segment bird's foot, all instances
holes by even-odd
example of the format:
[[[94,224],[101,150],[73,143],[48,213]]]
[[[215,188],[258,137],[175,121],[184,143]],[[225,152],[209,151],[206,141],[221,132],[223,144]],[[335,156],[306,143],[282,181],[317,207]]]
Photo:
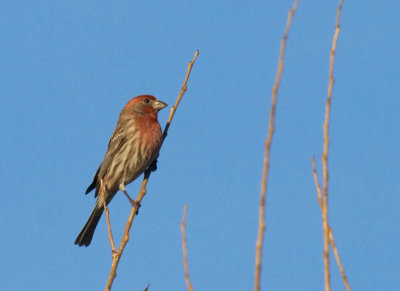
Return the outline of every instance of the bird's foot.
[[[140,202],[137,202],[129,197],[130,196],[127,196],[129,201],[131,204],[132,208],[135,208],[136,210],[136,215],[140,214],[139,213],[139,209],[141,206]]]
[[[120,185],[120,190],[125,194],[132,206],[132,207],[136,209],[136,216],[139,213],[139,209],[141,205],[140,202],[136,202],[135,200],[130,197],[126,190],[124,185],[122,185],[124,184]]]
[[[153,172],[155,172],[157,169],[157,158],[156,158],[149,167],[148,170],[148,171]]]
[[[139,202],[133,201],[132,203],[131,201],[132,207],[136,209],[136,215],[140,214],[139,213],[139,208],[141,207],[141,203]]]

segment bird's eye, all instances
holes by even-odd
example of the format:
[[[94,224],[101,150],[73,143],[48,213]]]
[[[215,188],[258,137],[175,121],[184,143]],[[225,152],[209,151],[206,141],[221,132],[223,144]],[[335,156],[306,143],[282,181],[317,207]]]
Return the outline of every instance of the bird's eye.
[[[149,103],[150,101],[147,97],[145,100],[144,98],[144,103]]]

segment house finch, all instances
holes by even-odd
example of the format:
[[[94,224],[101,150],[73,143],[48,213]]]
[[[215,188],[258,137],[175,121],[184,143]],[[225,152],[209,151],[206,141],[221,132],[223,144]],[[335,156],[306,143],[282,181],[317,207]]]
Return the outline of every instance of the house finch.
[[[121,112],[115,129],[110,139],[105,157],[103,161],[100,165],[94,177],[93,181],[87,189],[86,194],[96,188],[95,195],[97,198],[94,209],[90,217],[76,239],[75,244],[82,246],[89,246],[91,242],[94,232],[104,210],[104,199],[107,206],[119,190],[125,193],[132,203],[135,203],[130,198],[124,187],[140,176],[154,161],[158,155],[162,140],[162,134],[160,126],[158,122],[158,111],[166,107],[167,104],[149,95],[141,95],[130,100],[126,105]],[[103,187],[100,192],[101,183]]]

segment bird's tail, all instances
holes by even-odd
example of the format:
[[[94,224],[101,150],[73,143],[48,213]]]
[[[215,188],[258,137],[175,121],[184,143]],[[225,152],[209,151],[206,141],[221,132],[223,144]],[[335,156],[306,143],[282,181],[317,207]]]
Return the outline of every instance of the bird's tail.
[[[75,244],[81,246],[86,246],[86,247],[90,245],[94,232],[99,221],[102,215],[104,208],[102,204],[98,203],[96,203],[95,207],[91,215],[83,228],[77,237],[75,241]]]

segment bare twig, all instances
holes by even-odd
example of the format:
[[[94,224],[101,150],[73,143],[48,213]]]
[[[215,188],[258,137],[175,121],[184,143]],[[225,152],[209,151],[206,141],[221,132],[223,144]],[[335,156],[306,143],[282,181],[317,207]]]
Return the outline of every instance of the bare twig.
[[[337,11],[336,24],[330,55],[330,59],[329,80],[327,98],[325,112],[325,119],[323,127],[324,138],[324,142],[322,158],[323,172],[323,182],[322,205],[323,226],[324,240],[324,250],[323,255],[325,275],[325,290],[330,291],[330,281],[329,258],[329,236],[328,213],[328,158],[329,136],[328,134],[329,124],[330,109],[332,92],[334,81],[334,77],[333,75],[334,71],[335,55],[337,43],[338,38],[340,30],[340,18],[343,0],[340,1]]]
[[[111,227],[109,215],[109,211],[104,197],[103,199],[103,205],[106,217],[106,219],[108,231],[111,247],[111,248],[113,255],[117,252],[116,251],[113,237]],[[99,195],[103,195],[103,198],[104,196],[104,180],[102,179],[100,179],[100,191]]]
[[[129,232],[132,225],[133,220],[138,210],[138,207],[146,194],[146,188],[151,172],[149,170],[145,172],[144,177],[136,202],[132,207],[128,220],[125,227],[123,236],[120,245],[118,249],[113,255],[113,260],[109,276],[106,285],[105,290],[109,291],[116,276],[116,271],[122,254],[127,243],[129,239]],[[169,117],[166,125],[164,129],[162,143],[167,135],[168,129],[177,108],[183,96],[187,89],[187,82],[193,65],[199,53],[197,50],[192,60],[189,64],[182,88],[174,105],[171,109]]]
[[[199,53],[199,51],[197,50],[191,62],[189,62],[187,71],[181,90],[175,103],[174,106],[171,107],[170,114],[163,132],[163,140],[166,138],[169,127],[176,111],[183,96],[187,90],[187,82],[191,71],[195,61]]]
[[[265,143],[265,151],[263,173],[261,185],[261,193],[259,209],[259,223],[256,247],[255,270],[255,283],[254,290],[256,291],[260,290],[262,250],[265,230],[265,208],[266,190],[268,179],[268,173],[270,161],[270,152],[272,139],[274,131],[274,125],[276,106],[276,101],[282,73],[284,56],[288,35],[293,17],[298,5],[299,0],[296,0],[289,12],[285,31],[281,43],[279,61],[275,83],[272,92],[272,103],[270,113],[268,136]]]
[[[316,158],[312,157],[312,161],[313,173],[315,183],[317,190],[317,196],[318,202],[320,205],[322,210],[323,203],[322,205],[321,190],[321,189],[318,178],[317,172],[316,170],[315,159]]]
[[[351,291],[351,289],[348,280],[341,262],[337,248],[334,239],[333,232],[332,228],[331,228],[328,223],[329,237],[329,242],[333,250],[337,264],[341,274],[342,278],[342,279],[347,290],[347,291]],[[313,156],[312,160],[313,174],[317,190],[318,198],[318,202],[322,210],[323,205],[321,195],[321,189],[318,178],[315,163],[315,159]]]
[[[183,261],[184,270],[186,283],[189,291],[193,291],[193,287],[190,280],[189,273],[187,258],[187,243],[185,233],[186,221],[187,209],[187,205],[185,205],[184,208],[183,216],[180,228],[181,228],[182,240]]]
[[[332,229],[329,226],[329,235],[330,243],[332,247],[335,257],[336,261],[342,277],[343,282],[347,290],[347,291],[351,291],[351,289],[348,280],[341,262],[337,248],[335,243]]]
[[[117,251],[113,253],[113,259],[111,268],[109,276],[107,282],[105,290],[109,291],[116,276],[116,270],[123,252],[126,245],[129,240],[130,234],[129,232],[135,216],[138,210],[138,206],[140,202],[146,193],[146,185],[148,180],[149,174],[148,170],[145,174],[140,191],[138,197],[136,201],[137,203],[133,205],[127,222],[125,226],[124,232],[122,237],[120,245]],[[144,194],[140,194],[143,193],[144,191]]]

